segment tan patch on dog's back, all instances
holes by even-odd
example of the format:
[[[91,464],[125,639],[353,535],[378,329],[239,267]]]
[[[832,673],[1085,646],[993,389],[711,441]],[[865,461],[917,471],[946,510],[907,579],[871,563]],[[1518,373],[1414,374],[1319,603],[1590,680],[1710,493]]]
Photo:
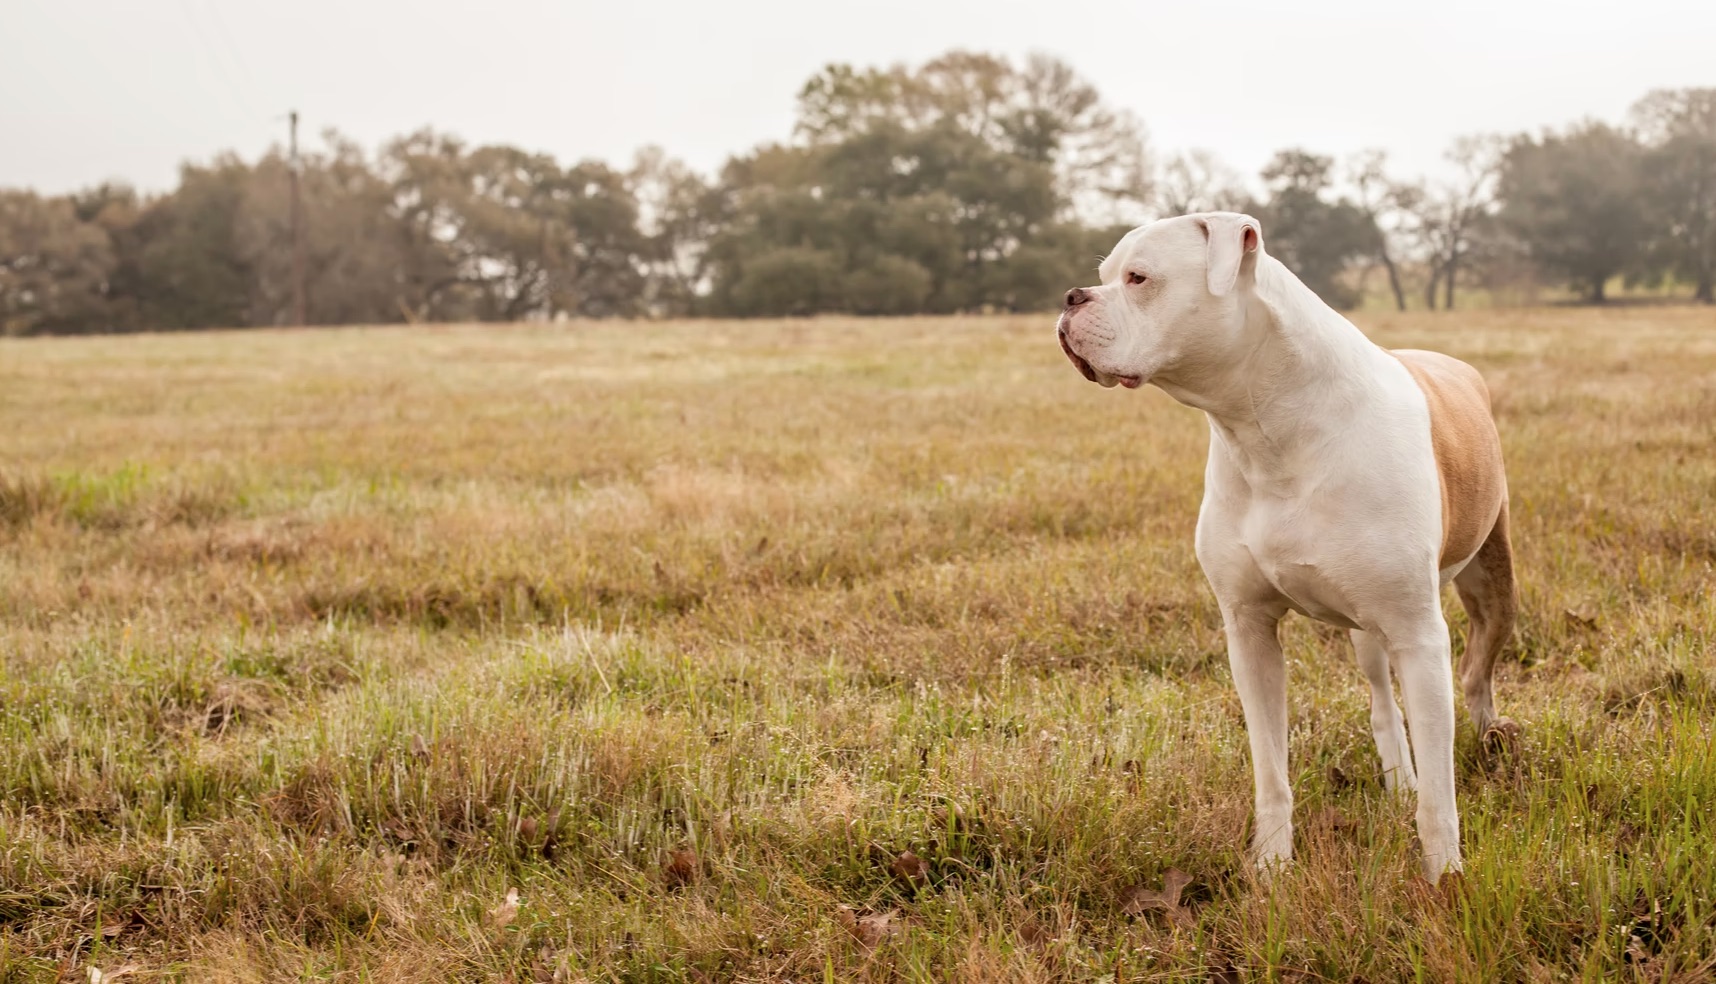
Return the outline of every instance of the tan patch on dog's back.
[[[1443,539],[1439,565],[1443,569],[1473,556],[1488,536],[1507,493],[1500,441],[1492,416],[1488,390],[1480,374],[1472,366],[1440,353],[1418,350],[1392,350],[1423,391],[1429,406],[1432,442],[1441,486],[1443,513]]]

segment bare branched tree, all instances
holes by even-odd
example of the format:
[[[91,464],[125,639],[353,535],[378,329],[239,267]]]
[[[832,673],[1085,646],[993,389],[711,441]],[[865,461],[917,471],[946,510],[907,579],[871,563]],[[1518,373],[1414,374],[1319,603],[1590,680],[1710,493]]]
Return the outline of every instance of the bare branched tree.
[[[1386,153],[1378,148],[1359,152],[1348,164],[1348,179],[1355,192],[1354,204],[1369,220],[1375,229],[1375,258],[1384,268],[1398,310],[1405,311],[1407,307],[1398,261],[1402,248],[1400,241],[1410,233],[1413,225],[1412,210],[1417,204],[1417,189],[1389,179],[1386,169]]]
[[[1439,286],[1442,291],[1443,308],[1454,308],[1459,273],[1476,246],[1477,239],[1494,213],[1495,189],[1503,147],[1500,137],[1484,135],[1458,138],[1445,157],[1457,167],[1453,178],[1421,185],[1407,194],[1413,206],[1416,231],[1430,273],[1424,290],[1427,308],[1435,310]]]
[[[1242,208],[1249,198],[1240,175],[1224,163],[1211,151],[1199,148],[1176,154],[1166,160],[1157,177],[1152,198],[1157,215],[1167,217],[1205,211],[1230,210]]]

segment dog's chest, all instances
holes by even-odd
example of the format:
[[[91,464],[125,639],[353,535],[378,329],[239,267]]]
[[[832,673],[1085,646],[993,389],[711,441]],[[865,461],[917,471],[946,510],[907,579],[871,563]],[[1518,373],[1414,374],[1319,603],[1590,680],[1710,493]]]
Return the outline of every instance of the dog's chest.
[[[1277,590],[1290,607],[1304,615],[1348,628],[1358,628],[1352,579],[1363,575],[1359,565],[1330,543],[1326,525],[1315,521],[1296,503],[1277,502],[1253,505],[1242,526],[1241,540],[1259,573]]]

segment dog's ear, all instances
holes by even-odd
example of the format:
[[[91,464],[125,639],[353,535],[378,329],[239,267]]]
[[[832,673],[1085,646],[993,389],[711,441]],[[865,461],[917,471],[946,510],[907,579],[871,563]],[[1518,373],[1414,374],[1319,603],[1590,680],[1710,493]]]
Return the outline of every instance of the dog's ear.
[[[1221,296],[1231,292],[1243,268],[1255,272],[1256,257],[1262,246],[1260,223],[1249,215],[1227,212],[1205,214],[1202,219],[1207,239],[1206,265],[1208,289],[1212,295]]]

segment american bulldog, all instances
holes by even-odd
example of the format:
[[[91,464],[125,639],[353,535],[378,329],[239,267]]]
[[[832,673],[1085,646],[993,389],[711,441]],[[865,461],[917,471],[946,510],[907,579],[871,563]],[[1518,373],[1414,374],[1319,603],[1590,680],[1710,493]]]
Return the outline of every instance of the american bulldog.
[[[1371,722],[1389,790],[1417,790],[1416,820],[1425,875],[1433,882],[1462,866],[1453,754],[1455,724],[1450,641],[1439,594],[1451,581],[1471,619],[1459,674],[1466,707],[1481,737],[1515,729],[1494,710],[1491,679],[1496,657],[1513,630],[1516,600],[1509,535],[1507,482],[1487,389],[1476,369],[1441,353],[1382,349],[1326,304],[1263,248],[1261,223],[1247,215],[1218,211],[1157,221],[1129,232],[1099,266],[1100,285],[1069,290],[1056,329],[1062,350],[1086,378],[1107,387],[1154,385],[1208,417],[1210,445],[1194,549],[1222,611],[1233,678],[1243,707],[1256,787],[1253,858],[1264,875],[1292,854],[1285,664],[1276,629],[1288,610],[1348,629],[1371,694]],[[1410,744],[1390,683],[1397,674],[1411,731]]]

